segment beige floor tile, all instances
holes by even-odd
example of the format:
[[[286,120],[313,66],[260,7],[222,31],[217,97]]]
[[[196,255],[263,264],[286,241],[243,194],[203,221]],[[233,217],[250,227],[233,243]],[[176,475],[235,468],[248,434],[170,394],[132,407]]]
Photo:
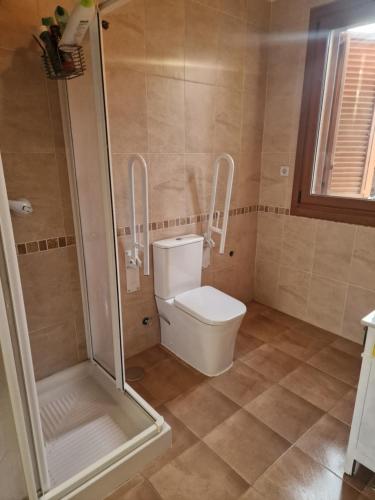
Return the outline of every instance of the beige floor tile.
[[[240,331],[237,336],[234,355],[234,360],[239,359],[251,351],[252,351],[261,346],[263,342],[252,336],[247,334]]]
[[[359,344],[343,338],[338,338],[336,341],[331,344],[331,348],[332,347],[339,350],[351,355],[357,358],[361,358],[361,355],[363,351],[363,347],[362,344]]]
[[[330,414],[334,417],[348,425],[351,425],[357,391],[354,389],[352,389],[331,409]]]
[[[344,352],[331,347],[327,347],[319,352],[311,358],[307,363],[330,375],[335,377],[350,385],[355,386],[358,384],[359,375],[361,366],[361,362],[360,358],[356,358]]]
[[[172,460],[198,441],[198,438],[177,418],[164,406],[158,407],[158,413],[163,416],[172,429],[172,446],[161,455],[158,459],[142,470],[142,474],[146,477],[149,477],[159,470]]]
[[[204,438],[204,441],[217,453],[239,474],[248,482],[251,484],[283,453],[288,449],[289,443],[246,411],[240,410],[225,421]]]
[[[160,496],[150,483],[139,475],[138,475],[128,481],[120,488],[105,499],[107,500],[161,500]]]
[[[220,458],[202,442],[200,442],[190,448],[164,467],[150,478],[152,484],[163,498],[163,500],[191,500],[195,499],[204,500],[235,500],[248,489],[248,484],[237,474]]]
[[[284,438],[293,443],[322,417],[323,413],[320,409],[282,387],[275,385],[245,406],[245,409]]]
[[[159,346],[155,346],[125,360],[126,368],[137,366],[144,368],[146,370],[151,368],[159,362],[169,357],[168,353]]]
[[[255,337],[264,342],[270,342],[286,329],[285,327],[279,323],[278,323],[267,317],[261,316],[256,316],[250,320],[245,322],[241,326],[241,330],[246,333],[250,334]]]
[[[294,357],[303,361],[308,359],[321,349],[325,347],[331,341],[326,339],[311,335],[301,330],[297,331],[297,330],[288,329],[277,337],[271,342],[273,346]]]
[[[334,474],[314,461],[308,456],[296,448],[292,448],[279,460],[269,468],[266,472],[254,485],[255,489],[261,493],[268,500],[358,500],[359,496],[358,492],[345,483],[338,477]]]
[[[321,419],[297,442],[296,446],[307,454],[317,462],[326,467],[339,476],[342,477],[344,473],[344,465],[346,452],[350,429],[347,425],[341,422],[329,415],[326,415]]]
[[[251,352],[242,358],[241,361],[247,365],[260,373],[270,380],[276,382],[277,382],[299,366],[300,362],[296,359],[267,344],[264,344],[257,349]]]
[[[265,497],[258,492],[253,488],[250,488],[245,494],[241,496],[239,500],[265,500]]]
[[[212,378],[209,383],[218,390],[241,406],[245,405],[255,398],[272,385],[272,383],[261,374],[252,369],[240,361],[236,361],[231,369],[225,373],[217,377]]]
[[[213,429],[231,415],[238,410],[238,406],[220,392],[216,391],[210,384],[206,383],[199,386],[186,394],[182,395],[171,401],[165,406],[194,433],[201,438]]]
[[[145,377],[139,385],[152,399],[145,399],[156,407],[174,398],[197,385],[204,380],[205,376],[190,368],[171,357],[160,362],[145,373]]]
[[[350,390],[350,386],[308,365],[302,365],[283,379],[279,384],[318,407],[327,412]]]

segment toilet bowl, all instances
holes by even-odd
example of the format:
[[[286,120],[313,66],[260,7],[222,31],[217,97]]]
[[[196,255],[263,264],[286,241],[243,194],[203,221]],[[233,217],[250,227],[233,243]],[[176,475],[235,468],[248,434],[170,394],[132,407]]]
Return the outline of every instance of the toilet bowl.
[[[203,242],[203,237],[195,235],[188,235],[159,241],[153,243],[154,260],[155,294],[161,325],[161,344],[184,361],[207,376],[216,376],[226,371],[232,366],[236,338],[242,319],[246,312],[246,306],[236,299],[210,286],[201,286],[201,277]]]

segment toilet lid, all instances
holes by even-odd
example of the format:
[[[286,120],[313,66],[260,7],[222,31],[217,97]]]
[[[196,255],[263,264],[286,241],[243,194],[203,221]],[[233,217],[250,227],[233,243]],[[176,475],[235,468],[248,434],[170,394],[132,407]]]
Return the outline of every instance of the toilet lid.
[[[203,286],[183,293],[175,297],[175,305],[180,309],[188,313],[204,323],[214,325],[219,325],[236,318],[245,314],[246,310],[246,306],[241,302],[226,294],[210,286]]]

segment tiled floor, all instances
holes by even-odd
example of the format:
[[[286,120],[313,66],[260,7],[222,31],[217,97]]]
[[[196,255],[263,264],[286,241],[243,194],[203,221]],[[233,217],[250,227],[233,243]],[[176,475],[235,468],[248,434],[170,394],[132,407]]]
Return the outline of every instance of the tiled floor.
[[[153,348],[129,360],[128,365],[142,365],[146,371],[145,379],[133,387],[163,415],[173,430],[173,446],[164,455],[107,499],[116,500],[330,500],[375,499],[375,491],[371,488],[374,480],[371,472],[361,466],[354,478],[343,474],[344,460],[360,367],[360,346],[339,338],[332,334],[252,302],[244,319],[238,339],[233,369],[218,377],[208,379],[182,363],[159,347]]]

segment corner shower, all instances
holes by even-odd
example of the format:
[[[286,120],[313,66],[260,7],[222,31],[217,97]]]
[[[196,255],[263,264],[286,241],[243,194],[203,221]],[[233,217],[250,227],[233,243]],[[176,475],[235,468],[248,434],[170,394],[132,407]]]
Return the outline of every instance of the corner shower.
[[[1,343],[7,377],[13,381],[11,388],[13,403],[18,402],[16,420],[18,427],[21,451],[30,498],[58,499],[63,498],[102,498],[170,445],[171,431],[163,418],[126,383],[123,341],[116,227],[114,216],[110,148],[103,69],[101,35],[101,18],[100,11],[90,28],[89,38],[84,45],[88,66],[85,75],[68,82],[60,81],[58,87],[74,225],[72,235],[25,243],[26,254],[58,251],[69,246],[79,277],[74,281],[76,306],[83,318],[86,350],[79,362],[45,376],[37,374],[48,373],[43,364],[45,360],[33,358],[29,334],[31,321],[24,304],[29,292],[23,286],[16,250],[22,258],[23,244],[16,246],[9,208],[6,179],[0,164],[0,228],[1,232],[0,261],[1,282],[6,285],[3,296],[8,309],[0,309],[2,323],[11,325],[1,330]],[[32,207],[23,199],[26,209]]]

